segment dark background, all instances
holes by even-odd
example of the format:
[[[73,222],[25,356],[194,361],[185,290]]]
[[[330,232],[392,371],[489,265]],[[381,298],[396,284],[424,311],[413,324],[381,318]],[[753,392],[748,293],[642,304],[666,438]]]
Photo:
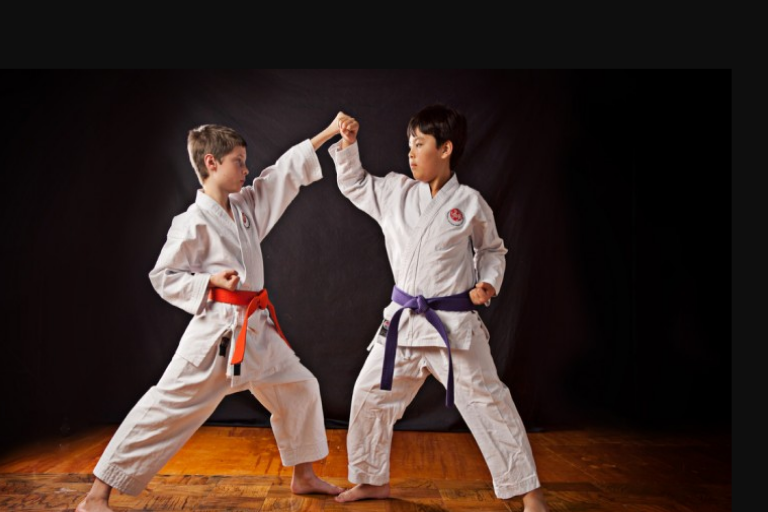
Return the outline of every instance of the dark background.
[[[528,428],[571,428],[607,418],[656,428],[728,427],[731,416],[731,70],[562,70],[0,71],[2,119],[2,257],[0,446],[6,447],[31,436],[69,434],[97,423],[117,423],[162,374],[190,317],[162,300],[148,280],[173,216],[188,208],[199,185],[186,155],[186,131],[202,123],[228,124],[246,136],[252,178],[292,145],[321,131],[341,109],[359,119],[362,163],[373,173],[408,172],[406,127],[409,117],[427,103],[442,102],[460,109],[469,121],[469,143],[458,171],[460,182],[479,190],[494,211],[498,229],[508,248],[507,270],[499,297],[481,313],[491,333],[491,347],[499,370]],[[328,427],[346,427],[352,386],[393,285],[379,226],[340,194],[326,145],[317,152],[326,178],[304,189],[263,244],[267,288],[292,346],[320,383]],[[443,407],[444,390],[430,378],[396,428],[420,430],[465,430],[457,411]],[[210,422],[267,426],[269,416],[250,394],[240,393],[222,401]]]

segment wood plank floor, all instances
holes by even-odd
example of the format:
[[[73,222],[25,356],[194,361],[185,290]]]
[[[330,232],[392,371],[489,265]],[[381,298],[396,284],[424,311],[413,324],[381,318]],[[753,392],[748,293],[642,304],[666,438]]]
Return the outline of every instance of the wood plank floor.
[[[270,428],[203,426],[163,468],[139,496],[132,497],[113,491],[111,503],[116,510],[128,510],[369,511],[522,511],[521,499],[499,500],[494,497],[489,474],[476,443],[469,433],[395,432],[392,453],[392,497],[387,500],[373,500],[341,504],[321,495],[295,496],[289,490],[291,469],[282,467]],[[591,428],[547,431],[529,434],[543,486],[552,511],[724,512],[731,510],[731,432],[651,432],[609,427]],[[92,484],[92,470],[116,427],[104,425],[76,435],[28,443],[0,456],[0,511],[73,510]],[[330,455],[315,465],[316,474],[342,487],[350,487],[346,479],[346,430],[328,430]]]

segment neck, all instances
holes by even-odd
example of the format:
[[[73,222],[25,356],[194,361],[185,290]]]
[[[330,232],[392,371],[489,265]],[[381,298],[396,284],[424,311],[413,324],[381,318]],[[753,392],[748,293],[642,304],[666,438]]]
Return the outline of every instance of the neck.
[[[449,169],[447,172],[441,173],[433,180],[429,182],[432,197],[434,197],[445,184],[449,181],[453,174]]]
[[[203,192],[210,197],[215,201],[232,217],[232,215],[228,196],[230,195],[226,192],[221,190],[214,187],[208,186],[205,183],[203,186]]]

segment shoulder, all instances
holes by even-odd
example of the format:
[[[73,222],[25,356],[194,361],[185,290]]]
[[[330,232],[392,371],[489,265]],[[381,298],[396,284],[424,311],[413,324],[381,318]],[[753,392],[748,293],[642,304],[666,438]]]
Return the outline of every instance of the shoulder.
[[[381,180],[382,188],[387,194],[396,198],[408,196],[418,191],[418,188],[421,182],[411,177],[399,172],[393,171],[386,174]]]
[[[172,220],[168,233],[168,237],[177,239],[190,240],[196,238],[200,230],[204,228],[206,224],[205,219],[200,209],[197,205],[193,204],[184,212],[175,216]]]
[[[486,200],[482,193],[478,190],[468,185],[460,184],[460,189],[469,196],[476,198],[477,200],[487,204]]]
[[[493,212],[491,207],[481,193],[477,190],[467,185],[461,184],[459,186],[458,194],[462,201],[484,216],[493,216]]]
[[[414,186],[418,185],[419,182],[416,180],[399,172],[391,171],[384,176],[383,179],[390,183],[407,187]]]
[[[481,193],[477,190],[467,185],[463,184],[459,184],[458,192],[461,196],[470,200],[486,203],[486,202]]]

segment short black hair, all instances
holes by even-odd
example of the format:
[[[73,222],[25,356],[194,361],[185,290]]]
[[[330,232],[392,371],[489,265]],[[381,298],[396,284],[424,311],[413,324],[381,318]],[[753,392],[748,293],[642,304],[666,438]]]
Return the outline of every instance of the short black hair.
[[[467,135],[467,125],[466,118],[460,113],[451,107],[441,104],[434,104],[424,107],[412,116],[408,124],[407,133],[408,137],[414,136],[417,128],[421,133],[435,137],[438,148],[448,140],[454,145],[450,160],[451,171],[456,168],[465,148]]]

